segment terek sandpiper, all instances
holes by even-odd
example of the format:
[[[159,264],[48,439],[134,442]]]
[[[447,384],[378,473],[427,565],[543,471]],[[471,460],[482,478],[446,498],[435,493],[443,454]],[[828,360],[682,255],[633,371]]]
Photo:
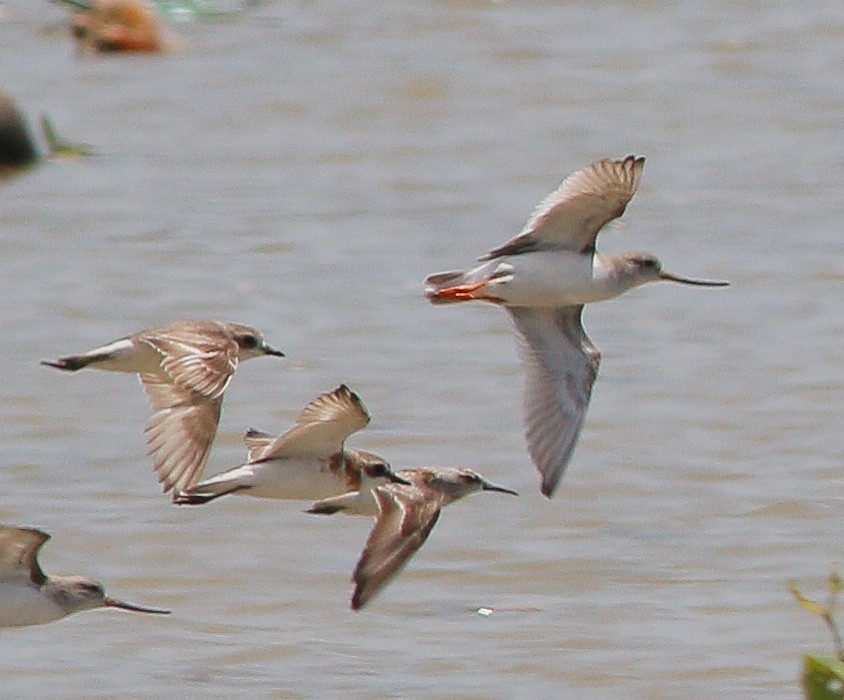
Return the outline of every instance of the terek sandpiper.
[[[438,519],[442,508],[468,495],[483,490],[519,495],[515,491],[492,483],[473,470],[453,468],[420,468],[401,470],[397,474],[410,483],[382,485],[365,494],[351,493],[313,503],[308,512],[318,514],[344,513],[376,516],[376,521],[368,536],[353,575],[355,587],[350,606],[356,610],[361,608],[397,574],[426,540]]]
[[[135,612],[158,614],[170,614],[168,610],[143,607],[123,602],[105,595],[103,587],[98,581],[82,576],[47,576],[42,570],[37,559],[39,548],[50,539],[50,535],[33,528],[9,526],[0,526],[0,628],[25,626],[49,623],[76,612],[103,607],[112,607]]]
[[[366,494],[376,486],[390,482],[408,483],[394,473],[387,461],[369,452],[343,449],[347,436],[367,425],[370,418],[360,398],[344,384],[334,390],[320,395],[304,408],[292,429],[277,437],[253,430],[248,431],[244,437],[249,453],[249,462],[203,481],[175,495],[174,502],[181,505],[199,505],[228,494],[239,494],[265,498],[313,500],[350,492]]]
[[[622,215],[639,184],[645,159],[629,156],[621,160],[602,159],[566,178],[559,187],[541,202],[519,235],[478,259],[484,263],[472,270],[435,273],[425,279],[425,295],[434,304],[481,300],[505,306],[522,338],[521,353],[528,367],[524,405],[526,439],[530,456],[542,475],[542,493],[551,497],[573,452],[583,422],[601,356],[582,328],[581,319],[584,304],[610,299],[645,283],[662,280],[709,287],[726,286],[727,282],[691,279],[664,272],[659,259],[645,252],[606,257],[595,250],[597,234],[608,222]]]
[[[258,331],[247,326],[208,320],[180,322],[143,331],[81,354],[62,357],[56,360],[43,360],[42,364],[73,372],[86,367],[138,374],[155,412],[144,427],[148,445],[163,492],[188,488],[198,480],[207,460],[216,433],[224,393],[240,361],[264,355],[285,356],[282,352],[269,346]]]

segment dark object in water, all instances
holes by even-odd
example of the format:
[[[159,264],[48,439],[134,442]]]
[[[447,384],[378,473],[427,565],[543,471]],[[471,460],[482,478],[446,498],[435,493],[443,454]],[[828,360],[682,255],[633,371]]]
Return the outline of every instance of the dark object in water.
[[[35,163],[40,158],[34,142],[26,120],[12,99],[4,91],[0,90],[0,175],[7,175],[14,171]]]

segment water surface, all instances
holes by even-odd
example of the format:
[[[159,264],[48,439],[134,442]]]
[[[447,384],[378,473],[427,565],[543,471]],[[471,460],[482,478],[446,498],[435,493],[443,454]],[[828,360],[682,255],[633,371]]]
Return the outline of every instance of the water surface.
[[[58,25],[66,15],[58,5],[10,0],[0,21],[0,77],[32,120],[46,111],[64,137],[94,145],[101,155],[78,162],[50,162],[0,187],[0,352],[6,364],[0,386],[1,521],[41,526],[55,536],[42,554],[45,570],[97,575],[118,598],[174,609],[166,620],[99,611],[0,635],[0,674],[9,697],[492,698],[795,698],[801,653],[832,651],[824,628],[790,600],[785,582],[798,577],[808,594],[820,595],[831,562],[842,559],[842,304],[841,207],[844,164],[844,11],[838,5],[507,2],[266,2],[237,20],[174,25],[184,42],[180,53],[159,57],[79,57]],[[305,503],[230,498],[199,509],[175,508],[157,492],[141,429],[149,409],[133,377],[100,373],[61,374],[37,365],[40,358],[78,351],[144,327],[200,316],[257,325],[289,358],[246,363],[227,394],[219,439],[207,469],[213,473],[243,460],[240,434],[248,427],[281,432],[309,399],[345,380],[363,396],[374,421],[350,443],[386,455],[395,466],[465,465],[523,493],[519,500],[485,493],[450,507],[410,567],[362,613],[348,610],[349,577],[370,522],[305,516]],[[643,183],[622,224],[601,235],[604,251],[652,250],[676,273],[732,280],[726,291],[654,284],[587,310],[584,323],[604,358],[580,445],[554,500],[544,500],[524,446],[520,422],[522,375],[505,315],[494,307],[432,308],[420,296],[426,273],[462,266],[517,232],[533,207],[563,176],[597,158],[630,153],[648,156]],[[485,618],[474,611],[481,605],[503,610]]]

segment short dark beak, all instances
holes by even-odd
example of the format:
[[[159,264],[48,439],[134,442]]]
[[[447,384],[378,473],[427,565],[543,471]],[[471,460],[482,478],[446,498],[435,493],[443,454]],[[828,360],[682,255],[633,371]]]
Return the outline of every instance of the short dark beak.
[[[285,357],[285,354],[281,351],[276,349],[266,343],[261,346],[261,348],[264,354],[274,356],[281,357]]]
[[[720,287],[729,286],[730,283],[726,281],[715,281],[703,280],[681,277],[664,271],[659,274],[660,279],[689,285],[713,287]]]
[[[135,612],[155,614],[170,614],[170,610],[143,607],[131,604],[109,597],[105,597],[103,600],[103,606],[109,607],[113,607],[129,611]]]
[[[491,491],[509,494],[517,496],[520,494],[514,490],[485,481],[482,486],[482,490]]]
[[[406,485],[412,485],[411,481],[395,473],[391,473],[389,477],[388,477],[391,482]]]

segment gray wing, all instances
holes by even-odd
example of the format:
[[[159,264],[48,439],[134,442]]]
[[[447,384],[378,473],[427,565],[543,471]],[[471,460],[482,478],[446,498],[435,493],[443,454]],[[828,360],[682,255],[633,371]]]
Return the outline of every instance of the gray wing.
[[[646,159],[628,156],[622,160],[601,159],[567,177],[556,190],[551,193],[539,204],[521,232],[510,241],[482,256],[480,261],[547,247],[563,248],[580,252],[594,249],[595,241],[599,232],[607,223],[623,214],[627,204],[637,190]]]
[[[355,588],[350,606],[356,610],[361,608],[382,588],[401,571],[415,552],[424,544],[440,515],[442,504],[441,497],[412,486],[390,485],[377,488],[374,492],[379,508],[379,514],[368,536],[353,576]]]
[[[37,553],[41,546],[50,539],[50,535],[36,529],[11,526],[0,526],[0,580],[21,579],[28,581],[38,586],[43,585],[47,579],[40,567],[37,560]]]
[[[520,353],[526,364],[526,383],[524,401],[524,416],[526,440],[529,453],[542,477],[542,493],[548,497],[552,495],[571,457],[583,423],[600,361],[600,353],[588,338],[581,324],[582,305],[555,309],[516,307],[507,308],[523,340],[520,346]]]

